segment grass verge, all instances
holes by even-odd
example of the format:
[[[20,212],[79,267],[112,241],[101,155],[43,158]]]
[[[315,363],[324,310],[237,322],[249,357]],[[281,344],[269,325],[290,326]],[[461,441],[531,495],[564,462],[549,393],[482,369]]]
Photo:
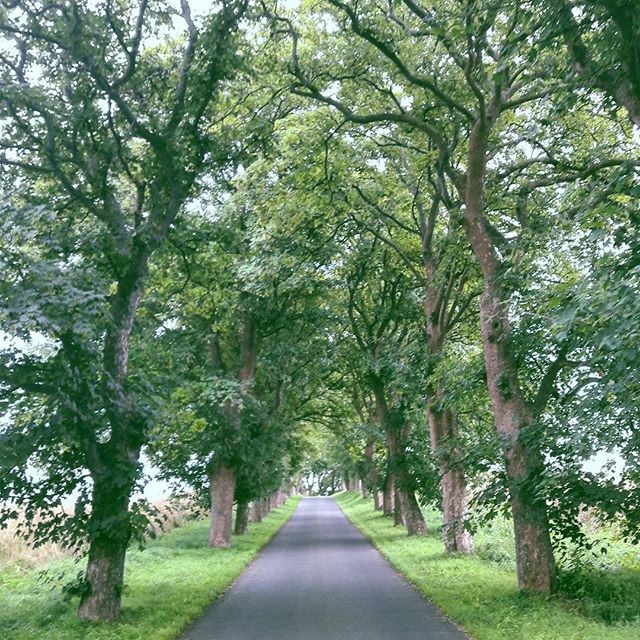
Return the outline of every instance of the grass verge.
[[[438,530],[424,537],[408,537],[403,528],[393,526],[393,521],[374,511],[372,500],[363,500],[360,494],[348,492],[334,496],[345,514],[372,542],[389,561],[399,571],[451,619],[463,627],[473,640],[640,640],[640,602],[636,620],[609,625],[588,618],[577,611],[578,605],[566,599],[521,596],[517,589],[515,571],[478,556],[445,555]]]
[[[207,546],[208,521],[190,522],[161,536],[142,551],[131,550],[127,557],[122,615],[117,622],[111,624],[83,622],[76,617],[77,599],[65,601],[59,584],[72,580],[84,567],[68,558],[52,561],[41,571],[22,568],[18,565],[6,567],[0,573],[0,628],[3,632],[2,640],[112,640],[169,640],[174,638],[214,600],[228,588],[263,546],[269,541],[292,514],[299,501],[298,497],[289,499],[284,506],[274,510],[259,524],[251,524],[248,535],[235,537],[231,549],[212,549]]]

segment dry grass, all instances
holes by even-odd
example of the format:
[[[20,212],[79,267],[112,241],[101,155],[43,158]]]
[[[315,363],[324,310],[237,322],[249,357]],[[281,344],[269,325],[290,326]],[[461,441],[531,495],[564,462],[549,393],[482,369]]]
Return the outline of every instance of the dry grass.
[[[11,522],[6,529],[0,529],[0,571],[8,567],[25,568],[38,568],[43,566],[51,560],[72,556],[73,552],[57,543],[49,543],[34,547],[27,541],[16,535],[17,523]],[[160,501],[152,504],[158,510],[161,523],[155,522],[150,523],[148,531],[148,537],[153,538],[181,526],[188,521],[204,516],[204,512],[188,498],[179,498]]]
[[[71,551],[63,549],[58,543],[45,544],[35,548],[31,546],[28,542],[20,538],[15,535],[16,527],[16,523],[10,523],[8,528],[0,530],[0,570],[4,569],[9,566],[23,567],[26,568],[41,567],[49,561],[55,559],[71,555]]]
[[[191,520],[202,518],[206,515],[206,511],[187,496],[175,498],[154,502],[153,505],[159,512],[161,523],[151,521],[148,528],[148,532],[149,537],[153,537],[169,531],[182,525]]]

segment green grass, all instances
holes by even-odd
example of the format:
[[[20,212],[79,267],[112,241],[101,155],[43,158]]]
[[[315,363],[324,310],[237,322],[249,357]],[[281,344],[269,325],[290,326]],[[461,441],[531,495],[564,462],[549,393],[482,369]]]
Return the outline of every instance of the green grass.
[[[60,582],[72,580],[83,567],[70,559],[55,560],[46,566],[45,575],[51,582],[44,581],[42,572],[16,565],[0,571],[0,640],[152,640],[173,639],[215,599],[226,590],[258,552],[272,537],[294,511],[300,498],[290,498],[284,506],[271,512],[260,524],[251,524],[248,535],[235,537],[231,549],[212,549],[207,546],[208,521],[190,522],[161,536],[142,551],[132,550],[127,557],[122,613],[118,622],[112,624],[83,622],[76,617],[77,598],[67,602],[60,591]]]
[[[394,527],[391,520],[374,511],[371,500],[363,500],[359,494],[350,492],[336,495],[336,500],[349,519],[367,536],[387,559],[411,582],[475,640],[640,640],[640,571],[638,567],[627,567],[620,577],[609,571],[608,578],[625,591],[625,602],[629,605],[615,623],[608,624],[593,617],[589,605],[603,600],[596,591],[607,583],[597,579],[580,598],[571,599],[565,596],[544,597],[529,597],[519,594],[512,562],[512,544],[503,523],[498,523],[478,533],[476,537],[477,554],[469,557],[458,555],[445,555],[437,527],[439,523],[434,513],[426,514],[431,533],[424,538],[408,537],[402,527]],[[628,616],[629,610],[635,611],[633,616]]]

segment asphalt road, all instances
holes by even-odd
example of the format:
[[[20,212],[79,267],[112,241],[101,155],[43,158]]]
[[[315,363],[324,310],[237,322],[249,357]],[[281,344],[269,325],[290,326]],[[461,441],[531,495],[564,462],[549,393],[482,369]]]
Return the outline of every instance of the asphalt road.
[[[332,498],[304,498],[291,518],[230,589],[203,614],[181,637],[185,640],[465,640],[467,636],[442,617],[436,608],[420,596],[383,558],[357,529],[348,521]]]

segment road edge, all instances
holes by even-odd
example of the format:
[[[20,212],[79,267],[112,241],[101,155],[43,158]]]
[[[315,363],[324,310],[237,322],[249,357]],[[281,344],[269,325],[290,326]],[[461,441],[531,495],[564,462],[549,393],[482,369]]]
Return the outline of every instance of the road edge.
[[[240,569],[239,571],[220,592],[216,594],[214,598],[207,603],[200,612],[196,615],[174,636],[175,640],[182,640],[192,626],[204,613],[208,608],[223,598],[226,593],[231,589],[240,577],[255,560],[266,546],[269,545],[274,538],[292,517],[296,511],[303,496],[299,495],[295,495],[287,499],[285,503],[279,507],[287,506],[293,502],[293,508],[280,524],[262,544],[256,548],[254,553]]]
[[[348,514],[336,498],[336,496],[344,495],[354,492],[341,491],[331,496],[340,510],[346,518],[369,542],[384,559],[395,572],[401,576],[408,585],[426,601],[437,610],[441,617],[455,627],[470,640],[474,640],[473,636],[460,623],[453,619],[435,602],[426,594],[422,590],[419,585],[403,572],[384,551],[376,543],[375,539],[366,531],[361,528]]]

